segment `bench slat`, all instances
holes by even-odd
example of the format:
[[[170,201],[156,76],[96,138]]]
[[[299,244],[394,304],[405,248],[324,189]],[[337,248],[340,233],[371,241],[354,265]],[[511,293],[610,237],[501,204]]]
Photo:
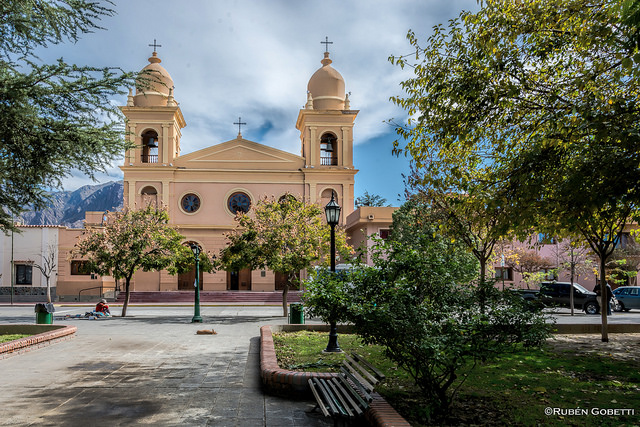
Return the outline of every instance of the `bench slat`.
[[[323,379],[319,379],[318,382],[321,386],[325,394],[326,401],[327,401],[335,414],[338,415],[347,416],[347,412],[345,410],[335,397],[331,391],[330,387],[327,383],[327,381]]]
[[[367,379],[369,383],[375,386],[379,382],[378,379],[368,372],[364,367],[359,364],[354,359],[347,355],[345,355],[345,363],[351,366],[358,372],[359,372],[362,377]]]
[[[354,410],[358,409],[357,405],[350,406],[350,404],[345,399],[343,395],[343,391],[340,385],[334,377],[328,383],[332,390],[335,396],[339,399],[341,403],[343,408],[346,412],[349,417],[354,417],[354,415],[350,408],[353,407]]]
[[[361,356],[358,354],[354,352],[352,352],[353,359],[354,358],[360,363],[366,366],[369,370],[373,371],[379,381],[385,380],[386,376],[374,366]]]
[[[342,373],[345,377],[347,379],[352,383],[352,387],[355,386],[356,390],[362,397],[365,401],[370,402],[372,399],[370,395],[371,391],[364,387],[356,377],[349,371],[343,368],[342,369]]]
[[[347,380],[344,376],[339,376],[338,378],[344,389],[348,394],[351,404],[355,407],[364,409],[368,408],[369,404],[356,392],[353,387]],[[358,403],[354,402],[351,398],[356,399]],[[362,413],[362,410],[358,411]]]
[[[366,388],[368,392],[372,392],[374,388],[374,385],[369,383],[357,370],[350,365],[345,363],[342,367],[342,370],[348,372],[354,377],[355,377],[360,384]]]
[[[321,410],[323,414],[325,417],[329,417],[330,415],[324,404],[323,400],[320,396],[314,384],[313,379],[308,379],[308,383],[315,398],[317,403],[317,405]]]

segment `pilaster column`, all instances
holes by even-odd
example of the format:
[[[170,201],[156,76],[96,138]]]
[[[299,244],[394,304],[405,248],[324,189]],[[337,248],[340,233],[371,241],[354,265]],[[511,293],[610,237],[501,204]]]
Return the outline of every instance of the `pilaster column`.
[[[129,204],[129,209],[133,210],[134,208],[135,210],[136,196],[136,181],[134,180],[127,180],[128,184]]]
[[[315,166],[319,165],[318,157],[319,153],[319,148],[317,142],[317,127],[311,125],[310,130],[310,136],[309,149],[310,153],[311,165]]]
[[[350,155],[352,144],[350,137],[350,127],[341,127],[342,133],[342,159],[339,159],[339,164],[343,166],[352,166],[352,159]]]
[[[162,206],[170,210],[170,205],[169,207],[170,199],[170,180],[168,179],[163,179],[162,182]]]
[[[169,163],[169,158],[170,160],[169,153],[169,139],[168,130],[171,124],[169,123],[163,123],[162,126],[162,142],[163,146],[162,153],[162,161],[158,163],[165,163],[163,164]]]

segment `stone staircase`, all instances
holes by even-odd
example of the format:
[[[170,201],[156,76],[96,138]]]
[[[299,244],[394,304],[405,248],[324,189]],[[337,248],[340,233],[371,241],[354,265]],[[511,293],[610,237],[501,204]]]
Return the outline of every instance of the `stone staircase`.
[[[200,291],[200,303],[211,303],[249,305],[253,304],[262,305],[278,305],[282,304],[282,291],[266,292],[238,291]],[[150,292],[131,292],[129,303],[194,303],[194,291],[168,291],[166,292],[156,291]],[[289,291],[287,299],[289,303],[300,302],[300,291]],[[123,303],[125,298],[125,292],[120,292],[115,302],[117,305]]]

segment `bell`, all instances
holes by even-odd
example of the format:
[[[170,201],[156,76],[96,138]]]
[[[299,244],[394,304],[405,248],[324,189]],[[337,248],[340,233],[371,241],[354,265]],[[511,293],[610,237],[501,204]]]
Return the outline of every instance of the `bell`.
[[[154,137],[150,137],[147,146],[150,148],[158,148],[158,146],[157,142]]]

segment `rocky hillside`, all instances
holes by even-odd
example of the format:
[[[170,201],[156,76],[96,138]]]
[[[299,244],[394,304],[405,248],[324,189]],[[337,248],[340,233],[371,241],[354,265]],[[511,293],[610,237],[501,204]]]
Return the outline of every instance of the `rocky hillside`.
[[[21,216],[23,224],[32,225],[62,225],[74,228],[82,228],[85,215],[85,211],[114,211],[122,208],[123,196],[123,181],[114,181],[103,184],[83,186],[74,191],[51,192],[51,201],[48,208],[40,211],[25,211]]]

